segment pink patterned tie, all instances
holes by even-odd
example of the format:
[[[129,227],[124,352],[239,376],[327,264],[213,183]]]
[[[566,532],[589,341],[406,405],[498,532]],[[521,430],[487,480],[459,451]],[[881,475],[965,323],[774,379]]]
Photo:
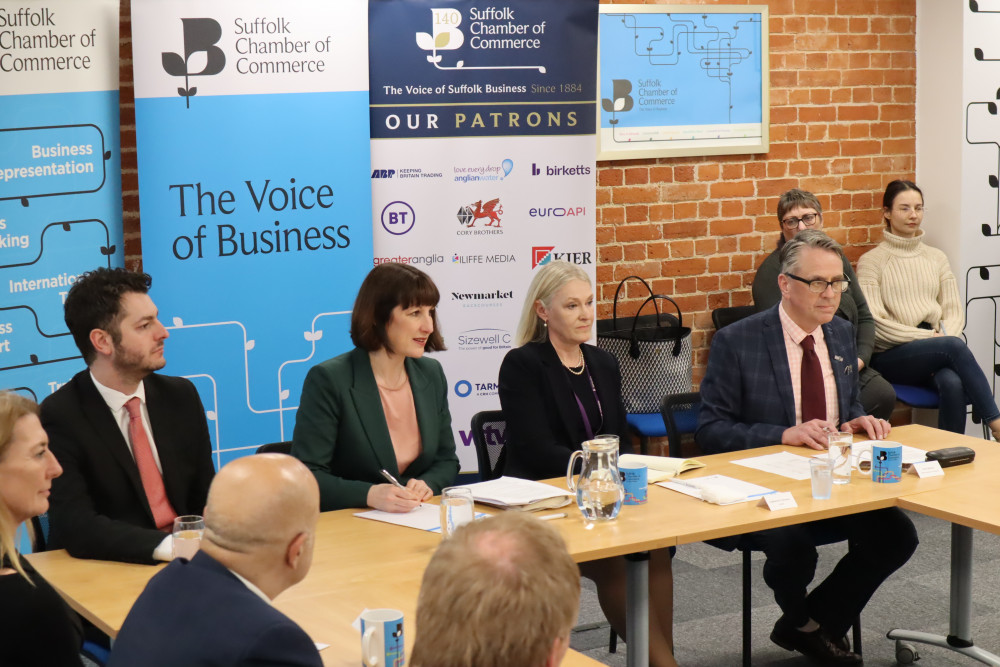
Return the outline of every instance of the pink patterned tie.
[[[125,405],[129,415],[129,433],[132,444],[133,453],[143,485],[157,528],[161,530],[171,530],[173,522],[177,515],[166,494],[162,476],[156,465],[146,431],[142,422],[140,404],[140,399],[136,396],[128,400]]]

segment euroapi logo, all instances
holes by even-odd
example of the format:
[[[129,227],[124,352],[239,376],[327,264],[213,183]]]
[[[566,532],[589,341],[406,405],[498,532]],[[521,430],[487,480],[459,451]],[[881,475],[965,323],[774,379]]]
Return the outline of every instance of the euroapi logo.
[[[515,10],[509,7],[498,8],[490,6],[482,9],[470,8],[469,12],[471,39],[469,44],[472,49],[483,50],[498,48],[506,49],[511,41],[521,42],[529,48],[539,48],[546,29],[546,21],[536,24],[516,23]],[[442,64],[443,56],[437,52],[459,49],[465,42],[465,35],[459,27],[463,20],[462,12],[453,8],[431,8],[432,33],[420,32],[415,33],[417,47],[424,51],[431,51],[426,60],[440,70],[460,70],[466,67],[463,59],[451,66]],[[546,67],[539,65],[477,65],[467,68],[471,70],[505,70],[528,69],[546,73]]]
[[[498,387],[497,382],[474,382],[462,379],[458,381],[454,386],[454,392],[460,398],[466,398],[473,395],[480,397],[496,396]]]
[[[398,200],[388,203],[382,210],[380,218],[382,227],[389,233],[397,236],[405,234],[412,230],[415,224],[415,213],[412,207],[408,203]]]
[[[511,349],[513,345],[513,335],[509,330],[496,328],[477,328],[479,329],[467,330],[459,333],[456,338],[459,350],[466,351],[507,350]]]
[[[593,263],[593,253],[588,251],[577,251],[555,252],[555,246],[536,246],[532,248],[532,269],[549,263],[554,260],[560,260],[579,265],[589,265]]]
[[[612,117],[608,122],[613,126],[618,124],[617,114],[629,112],[633,107],[634,101],[630,94],[632,90],[632,83],[626,79],[612,79],[612,99],[602,98],[602,108],[606,113],[610,113]]]
[[[479,200],[469,205],[461,206],[457,213],[457,220],[462,228],[457,234],[461,235],[502,234],[501,223],[501,217],[503,213],[503,208],[499,197],[488,201]],[[484,219],[484,228],[474,229],[476,222]]]
[[[190,98],[197,94],[197,87],[189,85],[189,77],[217,75],[223,71],[226,61],[224,52],[216,45],[222,36],[221,26],[216,20],[209,18],[182,18],[184,50],[183,56],[173,52],[161,52],[161,58],[163,70],[171,76],[184,77],[184,86],[177,88],[178,95],[186,99],[186,108],[190,108]],[[190,71],[193,56],[204,53],[204,65],[201,71]],[[197,58],[196,61],[200,62],[202,58]]]

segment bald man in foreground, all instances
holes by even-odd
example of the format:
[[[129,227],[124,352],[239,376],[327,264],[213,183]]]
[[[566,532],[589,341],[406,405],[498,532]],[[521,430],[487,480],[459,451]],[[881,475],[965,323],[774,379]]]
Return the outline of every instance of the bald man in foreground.
[[[269,604],[272,599],[304,578],[310,568],[319,506],[318,486],[312,473],[296,458],[279,454],[261,454],[238,459],[224,466],[212,481],[205,510],[205,531],[199,552],[190,561],[178,558],[153,577],[132,608],[114,644],[108,667],[204,667],[219,665],[263,666],[268,665],[321,667],[322,662],[314,643],[299,626]]]
[[[569,646],[570,633],[576,620],[580,594],[579,569],[570,556],[562,538],[554,528],[531,516],[517,512],[507,512],[462,526],[453,536],[441,542],[424,573],[418,603],[416,624],[417,633],[410,667],[555,667],[561,663]]]

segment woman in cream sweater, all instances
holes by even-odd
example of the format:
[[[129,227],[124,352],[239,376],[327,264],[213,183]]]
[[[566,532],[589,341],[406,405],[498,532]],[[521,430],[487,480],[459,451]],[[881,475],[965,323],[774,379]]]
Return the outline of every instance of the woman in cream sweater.
[[[922,192],[912,181],[894,180],[887,186],[883,199],[883,214],[886,224],[883,242],[859,259],[857,273],[860,285],[876,323],[875,348],[870,364],[891,382],[935,387],[940,397],[938,428],[959,433],[965,432],[966,404],[970,402],[991,429],[995,439],[1000,440],[1000,413],[985,375],[960,335],[965,325],[956,279],[943,252],[923,243],[921,226],[924,206]]]

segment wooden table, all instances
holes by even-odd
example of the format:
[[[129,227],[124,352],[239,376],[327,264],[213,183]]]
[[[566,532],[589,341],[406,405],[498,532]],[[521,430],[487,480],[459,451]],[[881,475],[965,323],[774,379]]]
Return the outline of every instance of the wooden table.
[[[910,664],[913,654],[902,642],[917,642],[942,647],[965,655],[988,665],[1000,666],[1000,657],[973,645],[971,629],[972,605],[972,571],[973,529],[1000,534],[1000,467],[995,464],[1000,445],[979,440],[974,443],[960,443],[976,448],[977,454],[976,461],[969,467],[974,469],[974,479],[964,484],[954,484],[938,490],[902,497],[897,501],[900,507],[952,522],[949,636],[934,635],[924,632],[894,629],[887,634],[888,638],[897,640],[897,657],[900,664]],[[955,469],[948,468],[945,474],[950,475]]]
[[[646,505],[625,507],[617,520],[587,528],[575,510],[567,518],[549,522],[562,533],[576,562],[621,555],[640,554],[649,550],[899,505],[901,496],[910,497],[971,485],[986,479],[991,470],[1000,470],[1000,446],[916,425],[894,429],[891,438],[927,450],[961,443],[977,449],[977,460],[971,465],[948,469],[945,477],[921,479],[908,475],[898,484],[876,484],[857,474],[851,484],[835,486],[831,500],[813,500],[809,480],[797,481],[735,465],[730,461],[783,450],[808,456],[810,450],[780,446],[702,457],[708,468],[684,474],[686,478],[712,474],[723,474],[794,494],[798,508],[773,512],[749,502],[719,507],[652,485]],[[357,633],[349,625],[363,608],[388,607],[401,609],[408,618],[406,648],[411,652],[417,595],[423,570],[440,539],[438,535],[353,517],[355,510],[323,513],[319,520],[313,565],[307,579],[280,595],[274,605],[295,620],[318,642],[332,644],[321,653],[326,665],[357,665],[360,649]],[[115,636],[135,599],[158,567],[73,559],[63,551],[32,554],[28,559],[74,608],[111,636]],[[645,629],[648,598],[646,562],[641,559],[630,561],[630,627]],[[643,664],[649,652],[640,650],[642,631],[630,634],[629,664]],[[564,664],[572,666],[599,664],[572,651]]]

